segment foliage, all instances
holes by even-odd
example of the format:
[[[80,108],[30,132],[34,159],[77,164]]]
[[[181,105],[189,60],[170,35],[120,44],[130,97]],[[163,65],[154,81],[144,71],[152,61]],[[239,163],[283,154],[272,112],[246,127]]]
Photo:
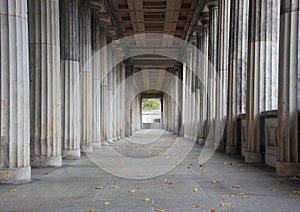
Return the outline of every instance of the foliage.
[[[145,110],[159,110],[160,108],[160,100],[158,99],[142,99],[142,109]]]

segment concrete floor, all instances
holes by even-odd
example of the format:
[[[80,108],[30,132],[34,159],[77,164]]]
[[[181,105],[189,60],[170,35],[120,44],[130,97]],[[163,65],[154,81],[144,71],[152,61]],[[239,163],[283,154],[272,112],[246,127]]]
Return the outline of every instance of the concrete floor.
[[[196,144],[187,158],[175,168],[166,174],[149,179],[137,180],[116,177],[100,169],[85,155],[80,159],[64,159],[64,168],[32,168],[32,182],[18,185],[0,185],[0,211],[95,211],[132,212],[163,211],[168,212],[201,211],[248,211],[289,211],[300,211],[300,179],[292,178],[280,178],[275,175],[275,170],[264,165],[253,165],[245,164],[241,158],[234,158],[221,153],[215,153],[204,168],[200,168],[197,162],[202,147]],[[114,148],[128,156],[138,158],[155,156],[155,152],[159,155],[159,150],[154,151],[156,143],[160,148],[169,146],[174,138],[172,134],[167,132],[150,148],[146,145],[134,145],[125,141],[116,143]],[[139,133],[132,138],[137,140],[142,139],[151,139],[151,131],[144,131],[147,133]]]

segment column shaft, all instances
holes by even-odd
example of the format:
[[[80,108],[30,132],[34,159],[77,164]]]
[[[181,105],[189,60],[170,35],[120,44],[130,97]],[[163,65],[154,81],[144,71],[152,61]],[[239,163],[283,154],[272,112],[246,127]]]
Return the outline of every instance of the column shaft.
[[[0,87],[1,110],[0,123],[1,128],[0,159],[0,183],[6,182],[27,181],[31,179],[30,155],[29,151],[30,135],[30,131],[29,127],[30,121],[29,112],[29,69],[28,46],[28,31],[27,8],[27,1],[11,0],[1,0],[0,15],[0,66],[1,75],[0,78],[1,82]]]
[[[62,126],[63,156],[68,157],[80,157],[80,94],[79,71],[80,68],[79,63],[79,17],[78,12],[79,0],[60,0],[60,29],[61,51],[61,70],[62,92]]]
[[[92,101],[93,103],[92,82],[92,69],[90,60],[92,55],[91,50],[91,14],[90,9],[89,0],[80,0],[79,7],[80,8],[79,13],[79,20],[80,42],[80,72],[81,94],[81,100],[80,102],[81,110],[80,133],[81,131],[80,138],[81,150],[87,152],[92,152],[93,128],[93,106]]]
[[[30,77],[30,91],[31,119],[30,123],[31,133],[31,165],[35,167],[58,167],[62,166],[61,145],[61,96],[60,73],[60,55],[59,20],[59,0],[52,1],[42,0],[28,0],[29,22]]]
[[[278,104],[279,108],[278,113],[278,160],[276,166],[276,171],[279,176],[300,176],[299,149],[299,124],[300,96],[300,87],[299,80],[300,76],[299,72],[300,68],[299,60],[300,54],[300,44],[299,40],[300,30],[300,15],[299,8],[300,4],[299,0],[295,0],[289,1],[285,0],[281,0],[280,32],[280,44],[279,77],[279,100]]]

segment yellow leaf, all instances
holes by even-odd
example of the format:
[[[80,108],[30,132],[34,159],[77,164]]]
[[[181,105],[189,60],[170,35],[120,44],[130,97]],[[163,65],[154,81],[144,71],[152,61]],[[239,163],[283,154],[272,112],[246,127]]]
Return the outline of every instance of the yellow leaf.
[[[200,208],[202,206],[200,204],[196,204],[191,207],[193,208]]]
[[[150,201],[150,198],[144,198],[144,201]]]
[[[9,192],[12,193],[16,191],[15,189],[10,189]]]
[[[119,188],[119,186],[112,185],[111,188],[115,189]]]
[[[135,193],[137,191],[134,189],[127,191],[130,193]]]
[[[198,187],[196,187],[192,190],[195,192],[198,192]]]
[[[300,191],[298,190],[293,190],[292,192],[295,194],[300,194]]]
[[[221,201],[220,206],[224,206],[222,207],[226,206],[230,206],[232,204],[230,203],[226,203],[222,202]]]
[[[110,202],[106,201],[105,203],[104,201],[104,205],[110,205]]]
[[[94,212],[94,209],[87,209],[86,212]]]
[[[236,196],[233,194],[228,195],[232,198],[234,198]]]
[[[161,209],[155,209],[156,212],[165,212],[165,210]]]
[[[214,180],[210,182],[212,183],[210,184],[217,184],[219,182],[215,180]]]
[[[239,195],[245,195],[245,193],[243,192],[239,192]]]
[[[244,199],[247,199],[251,197],[249,195],[245,195],[241,197]]]
[[[96,190],[101,190],[103,188],[101,187],[95,187]]]

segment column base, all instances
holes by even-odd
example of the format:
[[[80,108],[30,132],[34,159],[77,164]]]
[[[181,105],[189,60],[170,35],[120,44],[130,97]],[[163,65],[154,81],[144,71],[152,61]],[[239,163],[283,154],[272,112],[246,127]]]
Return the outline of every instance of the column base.
[[[100,150],[102,146],[101,143],[102,142],[94,142],[96,143],[92,143],[92,149],[95,150]]]
[[[29,182],[31,179],[31,166],[27,167],[21,168],[1,168],[0,171],[0,183],[20,183]]]
[[[239,148],[236,146],[226,146],[226,154],[231,155],[236,155],[240,154]]]
[[[79,150],[63,150],[63,157],[70,158],[80,158],[81,156],[81,151]]]
[[[252,164],[259,163],[263,163],[264,161],[262,153],[253,152],[249,152],[245,151],[244,158],[245,156],[245,162],[248,163],[254,163]]]
[[[81,152],[88,152],[88,153],[92,152],[93,148],[92,146],[82,146],[81,148]]]
[[[54,157],[38,156],[32,156],[31,159],[31,166],[34,167],[62,167],[62,157]]]
[[[285,177],[293,177],[295,176],[300,177],[300,163],[286,162],[277,161],[276,164],[276,173],[278,176]]]

